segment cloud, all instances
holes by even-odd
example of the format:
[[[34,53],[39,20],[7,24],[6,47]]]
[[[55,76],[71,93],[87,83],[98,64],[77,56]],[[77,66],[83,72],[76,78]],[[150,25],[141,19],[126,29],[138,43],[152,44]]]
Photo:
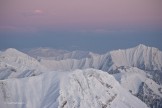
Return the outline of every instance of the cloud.
[[[33,13],[38,14],[43,14],[44,13],[43,10],[37,9],[33,11]]]
[[[43,10],[39,9],[35,9],[35,10],[24,12],[21,14],[26,17],[27,16],[38,16],[46,14],[45,13]]]

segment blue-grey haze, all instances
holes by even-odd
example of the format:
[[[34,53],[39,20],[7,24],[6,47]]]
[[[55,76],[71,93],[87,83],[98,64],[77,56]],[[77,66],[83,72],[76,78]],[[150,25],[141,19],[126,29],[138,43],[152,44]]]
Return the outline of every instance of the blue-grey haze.
[[[0,32],[0,50],[3,50],[10,47],[15,48],[19,50],[27,48],[46,47],[50,47],[56,49],[76,50],[93,51],[91,52],[103,53],[111,50],[122,49],[133,47],[139,44],[144,44],[150,46],[156,47],[162,50],[162,31],[148,31],[128,32],[120,32],[122,31],[116,32],[89,32],[80,32],[56,31],[58,32],[52,31],[43,31],[41,32],[25,32]]]

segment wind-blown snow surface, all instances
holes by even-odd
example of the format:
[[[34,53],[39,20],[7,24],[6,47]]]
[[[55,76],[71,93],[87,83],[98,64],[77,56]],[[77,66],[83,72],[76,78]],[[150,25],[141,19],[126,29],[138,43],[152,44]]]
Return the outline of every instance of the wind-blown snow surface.
[[[17,79],[11,79],[1,80],[0,83],[0,106],[3,108],[58,108],[107,108],[134,108],[147,108],[146,104],[145,104],[137,98],[132,95],[120,86],[120,84],[116,81],[114,77],[102,71],[91,69],[87,69],[89,70],[77,70],[73,72],[49,72],[36,76]]]

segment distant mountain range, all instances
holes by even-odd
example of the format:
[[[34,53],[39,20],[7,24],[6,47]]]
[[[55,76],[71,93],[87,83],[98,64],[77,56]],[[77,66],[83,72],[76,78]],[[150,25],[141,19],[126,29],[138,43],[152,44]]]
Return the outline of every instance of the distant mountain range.
[[[162,108],[162,52],[156,48],[146,46],[141,44],[133,48],[127,49],[121,49],[108,52],[105,54],[96,54],[92,52],[78,51],[73,51],[57,50],[49,48],[40,48],[28,50],[21,52],[13,48],[10,48],[0,52],[0,101],[1,99],[0,105],[4,108],[73,108],[142,108],[150,107],[151,108]]]

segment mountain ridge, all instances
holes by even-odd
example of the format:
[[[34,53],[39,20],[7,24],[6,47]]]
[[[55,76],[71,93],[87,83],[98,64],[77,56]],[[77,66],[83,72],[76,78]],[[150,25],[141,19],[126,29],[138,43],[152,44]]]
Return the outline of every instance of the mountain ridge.
[[[16,80],[10,79],[5,80],[1,81],[0,79],[0,99],[1,99],[0,103],[1,107],[6,108],[47,108],[45,107],[51,108],[55,107],[62,108],[69,108],[73,107],[82,108],[88,107],[99,108],[107,107],[108,108],[114,108],[122,106],[125,108],[135,107],[142,108],[147,108],[146,104],[144,103],[121,87],[119,83],[116,81],[114,77],[102,71],[92,69],[89,69],[85,70],[79,70],[68,72],[51,72],[43,73],[40,75],[32,77],[28,77],[21,79],[14,79]],[[102,91],[97,88],[99,87],[103,88]],[[9,104],[12,103],[17,103],[15,102],[19,102],[19,104]],[[5,94],[6,95],[1,95],[1,94]],[[125,100],[128,99],[129,97],[129,100]],[[94,90],[93,92],[91,91]]]
[[[101,55],[91,52],[77,51],[62,53],[53,57],[40,57],[36,56],[35,58],[21,52],[13,48],[6,49],[5,51],[0,52],[0,99],[4,100],[9,99],[2,96],[10,97],[8,93],[12,95],[10,100],[14,99],[18,101],[23,101],[12,97],[17,95],[24,99],[28,101],[30,107],[41,107],[39,106],[41,103],[42,108],[47,107],[70,107],[74,106],[78,108],[84,107],[88,105],[95,107],[114,107],[120,105],[126,108],[135,107],[138,105],[131,102],[136,97],[138,98],[137,102],[141,103],[141,106],[146,107],[142,102],[144,102],[148,107],[155,108],[162,108],[162,57],[162,52],[158,49],[153,47],[149,47],[142,44],[132,48],[124,49],[114,50]],[[133,97],[128,103],[123,102],[124,95],[121,95],[121,97],[116,97],[112,91],[108,89],[105,89],[106,85],[106,81],[109,80],[109,75],[114,77],[113,81],[119,84],[124,90],[118,91],[116,93],[123,92],[121,93],[131,94],[127,98]],[[39,93],[43,95],[44,99],[40,102],[37,101],[41,98],[34,100],[29,96],[25,96],[21,93],[29,92],[20,88],[19,85],[19,80],[22,81],[21,85],[27,87],[32,86],[29,90],[33,91],[36,97],[37,94],[33,88],[37,89],[32,84],[33,80],[37,82],[39,88],[43,87]],[[12,80],[16,88],[22,92],[15,94],[11,94],[17,91],[7,92],[8,87],[12,87]],[[102,93],[107,94],[106,98],[100,91],[93,91],[101,88],[103,89]],[[108,94],[103,90],[107,90],[112,93]],[[86,103],[84,98],[91,100]],[[113,100],[113,104],[109,101],[109,105],[107,102],[109,100]],[[100,94],[100,98],[96,98],[97,94]],[[95,82],[100,85],[93,86],[96,84],[92,82]],[[93,87],[91,89],[87,88],[89,86]],[[75,94],[69,91],[75,91]],[[89,82],[81,82],[85,80]],[[24,108],[24,107],[20,105],[20,108]],[[86,90],[81,89],[86,87]],[[74,86],[73,89],[69,87]],[[38,95],[39,98],[43,96]],[[106,80],[103,79],[107,76]],[[14,78],[18,83],[13,80]],[[103,77],[97,77],[101,75]],[[38,80],[34,79],[38,77]],[[117,102],[113,98],[117,99]],[[19,107],[16,104],[15,107]],[[91,92],[93,93],[88,96]],[[22,80],[28,81],[24,82]],[[66,80],[61,79],[65,78]],[[82,96],[85,95],[87,94],[87,96]],[[82,76],[81,78],[78,76]],[[62,84],[62,80],[64,84]],[[96,77],[92,76],[95,75]]]

